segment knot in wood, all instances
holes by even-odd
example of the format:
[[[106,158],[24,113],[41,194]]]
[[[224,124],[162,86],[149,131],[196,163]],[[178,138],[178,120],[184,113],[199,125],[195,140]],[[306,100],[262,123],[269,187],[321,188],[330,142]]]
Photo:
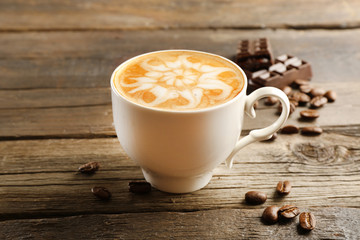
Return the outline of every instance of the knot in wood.
[[[311,162],[315,164],[334,164],[332,165],[341,164],[352,163],[351,155],[349,150],[346,147],[337,145],[333,146],[316,143],[301,143],[294,145],[292,150],[293,154],[303,161]]]

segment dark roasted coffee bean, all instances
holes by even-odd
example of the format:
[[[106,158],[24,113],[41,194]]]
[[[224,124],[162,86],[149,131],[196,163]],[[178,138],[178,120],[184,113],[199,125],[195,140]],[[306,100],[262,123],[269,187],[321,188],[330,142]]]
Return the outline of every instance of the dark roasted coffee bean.
[[[292,87],[293,86],[296,88],[298,88],[303,85],[308,85],[309,83],[309,81],[304,79],[297,79],[292,83]]]
[[[318,96],[316,97],[314,97],[310,102],[311,108],[319,108],[325,105],[328,101],[326,97]]]
[[[274,105],[279,102],[279,99],[275,97],[267,97],[265,100],[264,104],[270,106]]]
[[[301,85],[299,88],[301,92],[307,94],[311,92],[312,88],[310,85]]]
[[[259,104],[258,100],[257,102],[256,100],[253,105],[254,109],[257,109]]]
[[[279,181],[276,188],[277,193],[281,195],[286,195],[290,193],[292,187],[290,182],[288,181]]]
[[[289,115],[290,115],[295,111],[297,106],[298,106],[298,103],[292,100],[289,101],[290,105],[289,103],[290,110]],[[279,104],[277,109],[277,113],[280,114],[281,114],[282,110],[282,106],[283,105]]]
[[[299,104],[298,100],[293,98],[289,98],[290,105],[292,103],[293,104],[295,108],[299,106]]]
[[[334,102],[336,100],[337,96],[336,92],[331,90],[327,91],[324,95],[324,98],[325,96],[328,100],[328,102]]]
[[[299,100],[299,96],[300,92],[293,92],[292,94],[288,96],[289,100],[289,101],[293,101],[298,102]]]
[[[96,172],[99,168],[100,167],[99,163],[95,162],[90,162],[88,163],[87,163],[83,165],[81,165],[78,169],[79,172],[84,173],[90,174]]]
[[[289,86],[284,86],[286,87],[282,88],[282,90],[288,97],[292,92],[292,88]]]
[[[258,191],[250,191],[245,194],[245,199],[248,204],[254,204],[252,205],[263,204],[267,199],[267,195],[265,193]]]
[[[284,205],[286,206],[281,207],[278,212],[280,216],[284,218],[289,219],[293,218],[300,214],[300,210],[295,206],[291,205]]]
[[[301,130],[301,134],[303,135],[314,136],[319,135],[323,132],[322,128],[315,126],[312,126],[308,127],[303,127]]]
[[[309,101],[310,103],[311,98],[306,94],[304,93],[300,93],[298,102],[300,106],[301,105],[306,105]]]
[[[288,125],[284,126],[281,130],[281,133],[284,134],[294,134],[299,132],[299,128],[297,126],[293,125]]]
[[[278,213],[279,207],[275,206],[270,206],[266,208],[265,208],[264,212],[263,210],[262,218],[265,223],[272,224],[276,223],[278,220]]]
[[[91,190],[94,195],[98,198],[104,200],[108,200],[110,199],[112,195],[110,191],[104,187],[93,187]]]
[[[303,119],[308,120],[313,120],[319,117],[320,116],[318,111],[317,110],[309,109],[308,110],[304,110],[300,112],[300,115]]]
[[[143,194],[148,193],[151,191],[151,184],[149,182],[141,181],[143,182],[139,182],[133,181],[135,182],[129,182],[129,191],[133,193],[139,194]]]
[[[276,132],[268,139],[262,141],[270,141],[268,142],[273,141],[277,138],[277,133]]]
[[[313,97],[322,96],[324,95],[326,91],[324,89],[320,88],[313,88],[310,92],[310,93]]]
[[[316,219],[314,215],[310,212],[302,212],[299,217],[299,222],[302,229],[307,230],[309,231],[314,229],[316,226]]]

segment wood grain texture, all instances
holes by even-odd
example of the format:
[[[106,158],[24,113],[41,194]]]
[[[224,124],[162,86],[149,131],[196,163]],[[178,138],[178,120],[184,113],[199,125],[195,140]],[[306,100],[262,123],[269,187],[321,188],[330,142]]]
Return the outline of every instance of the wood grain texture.
[[[19,90],[0,90],[0,109],[5,109],[24,108],[28,109],[39,108],[70,107],[87,106],[108,105],[111,104],[111,95],[110,88],[75,88],[59,89],[53,88],[51,89],[41,89]]]
[[[310,27],[338,28],[353,27],[358,27],[360,22],[360,4],[357,0],[338,1],[324,0],[318,1],[302,0],[290,1],[279,0],[271,1],[257,0],[252,2],[231,0],[213,1],[203,1],[199,0],[183,1],[174,0],[168,1],[153,0],[149,1],[138,0],[134,1],[117,1],[113,0],[99,1],[67,1],[56,0],[51,2],[42,0],[29,1],[23,0],[1,0],[0,5],[0,29],[5,30],[78,30],[119,29],[123,30],[185,28],[264,28],[295,27],[299,28]]]
[[[128,58],[150,51],[166,49],[192,49],[215,53],[233,59],[236,52],[237,43],[241,39],[263,37],[268,37],[272,44],[275,57],[285,53],[297,56],[311,63],[313,68],[315,82],[358,82],[358,73],[360,48],[358,44],[360,40],[360,30],[326,31],[263,30],[249,31],[223,30],[214,31],[206,30],[176,30],[172,31],[145,31],[123,32],[72,32],[0,33],[0,71],[2,75],[0,83],[0,89],[58,88],[101,87],[109,87],[109,79],[114,68]]]
[[[115,136],[115,131],[112,125],[113,121],[112,114],[110,94],[109,89],[105,88],[100,88],[94,89],[91,88],[87,89],[44,89],[4,91],[0,91],[0,110],[0,137],[4,139],[18,137],[84,137],[107,136]],[[325,89],[332,89],[337,91],[338,97],[336,102],[327,104],[326,106],[319,110],[320,114],[319,118],[312,122],[299,121],[300,111],[306,109],[305,107],[298,107],[288,120],[286,124],[294,124],[301,127],[305,126],[318,125],[327,128],[334,126],[358,126],[360,117],[360,107],[359,102],[355,101],[360,91],[360,82],[350,82],[346,84],[330,83],[318,83],[314,82],[313,86],[319,86]],[[250,119],[246,115],[244,125],[244,131],[252,129],[265,127],[275,121],[278,116],[276,113],[276,107],[267,107],[263,106],[255,112],[257,113],[257,119]]]
[[[260,219],[262,210],[238,209],[222,209],[206,211],[181,213],[171,212],[131,214],[91,215],[86,215],[60,218],[0,221],[0,238],[5,240],[12,239],[86,239],[190,239],[198,240],[207,239],[285,239],[356,239],[360,234],[358,226],[360,222],[360,209],[333,208],[301,208],[302,211],[310,211],[317,217],[317,227],[312,232],[304,232],[299,227],[297,218],[292,221],[273,225],[264,225]]]
[[[154,189],[149,195],[134,195],[128,191],[128,181],[143,179],[141,171],[125,153],[115,138],[4,141],[0,142],[1,163],[0,174],[0,218],[5,219],[42,217],[47,216],[65,216],[81,214],[180,211],[192,211],[223,208],[263,209],[264,206],[248,206],[244,201],[244,194],[251,190],[259,190],[268,194],[266,205],[282,205],[291,203],[303,207],[325,207],[330,206],[359,208],[360,194],[358,190],[360,186],[360,155],[360,138],[329,133],[325,133],[317,137],[310,137],[280,135],[275,142],[255,143],[248,146],[235,156],[235,166],[230,170],[222,165],[215,169],[213,179],[204,189],[188,194],[169,194]],[[106,186],[113,194],[111,202],[101,202],[91,194],[90,189],[95,185]],[[100,170],[92,176],[76,174],[77,166],[90,161],[98,161],[101,165]],[[281,180],[290,180],[293,185],[292,193],[283,198],[275,193],[276,183]]]

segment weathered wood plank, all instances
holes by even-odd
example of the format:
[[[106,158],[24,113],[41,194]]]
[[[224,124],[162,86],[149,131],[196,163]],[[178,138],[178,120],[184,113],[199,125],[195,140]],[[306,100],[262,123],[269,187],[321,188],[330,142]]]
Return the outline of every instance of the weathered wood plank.
[[[232,59],[235,54],[237,44],[240,39],[262,37],[266,36],[270,39],[276,56],[285,53],[292,54],[308,61],[312,64],[314,73],[314,82],[357,82],[359,62],[357,57],[360,53],[358,42],[360,42],[360,30],[342,31],[307,31],[279,30],[275,31],[267,30],[246,31],[224,30],[215,31],[183,30],[174,31],[145,31],[123,32],[74,32],[22,33],[0,33],[0,68],[1,74],[0,89],[56,88],[103,87],[109,87],[109,79],[113,70],[119,64],[126,59],[139,54],[150,51],[175,48],[200,50],[219,54]]]
[[[84,3],[80,1],[62,1],[58,0],[49,2],[42,0],[38,0],[29,2],[24,0],[3,0],[0,4],[0,30],[50,30],[54,29],[69,30],[100,29],[125,29],[190,28],[262,28],[267,27],[271,28],[280,27],[336,27],[340,28],[358,26],[360,21],[360,4],[357,0],[339,1],[324,0],[320,1],[301,0],[291,1],[278,0],[272,1],[257,0],[250,3],[246,1],[203,1],[199,0],[189,1],[161,1],[157,0],[147,1],[120,1],[110,0],[98,2],[94,1]]]
[[[128,181],[143,179],[141,171],[124,152],[115,138],[5,141],[0,141],[0,196],[0,212],[3,219],[60,215],[68,215],[94,213],[114,213],[156,211],[188,211],[223,208],[251,208],[262,209],[264,206],[249,206],[244,203],[244,194],[250,190],[259,190],[268,193],[267,205],[275,204],[279,205],[291,203],[304,207],[314,206],[323,207],[330,206],[353,207],[359,208],[360,194],[358,190],[360,186],[360,138],[327,133],[313,138],[281,135],[274,143],[256,143],[248,146],[237,155],[235,167],[230,170],[223,165],[216,168],[211,183],[203,189],[192,193],[179,195],[166,193],[155,190],[149,195],[134,195],[128,191]],[[90,188],[97,185],[108,187],[113,193],[112,201],[103,203],[91,195]],[[76,173],[77,166],[89,161],[99,161],[102,167],[96,174],[89,176]],[[275,195],[275,187],[278,181],[287,179],[293,183],[292,193],[284,198]]]
[[[0,137],[4,138],[19,137],[38,137],[43,136],[72,137],[83,136],[81,137],[98,136],[114,136],[115,132],[112,125],[113,121],[112,117],[111,100],[109,96],[109,89],[93,89],[56,89],[0,91],[0,103]],[[360,88],[360,82],[354,82],[345,84],[335,83],[318,83],[314,82],[314,85],[320,86],[326,89],[332,89],[336,90],[338,94],[337,102],[328,104],[319,111],[321,116],[313,122],[298,121],[300,111],[306,109],[305,107],[299,107],[290,117],[287,123],[302,126],[317,125],[325,127],[334,126],[344,126],[359,125],[360,114],[360,105],[353,99],[357,99]],[[279,116],[276,113],[276,107],[263,107],[257,110],[257,117],[255,120],[245,117],[244,130],[260,128],[270,124]]]
[[[10,220],[0,222],[0,239],[7,239],[70,239],[185,239],[290,239],[356,239],[360,234],[358,226],[360,222],[360,209],[328,208],[301,208],[302,211],[312,211],[317,219],[317,228],[310,232],[304,232],[299,228],[298,219],[286,223],[271,225],[265,225],[260,221],[261,210],[239,209],[222,209],[206,211],[181,213],[172,212],[140,213],[135,214],[85,215],[59,218],[23,220]]]
[[[51,89],[41,89],[19,90],[0,90],[0,109],[26,108],[30,109],[35,108],[63,107],[89,106],[111,104],[111,95],[110,88],[73,88],[61,89],[53,88]]]
[[[0,83],[0,89],[4,89],[8,90],[17,89],[58,88],[87,88],[108,87],[109,83],[109,79],[113,70],[123,61],[130,57],[131,53],[129,53],[125,56],[120,55],[114,59],[98,58],[72,58],[60,56],[59,58],[34,58],[30,59],[14,58],[5,58],[6,55],[0,55],[4,58],[0,59],[0,69],[2,76]],[[14,50],[17,48],[14,46],[9,46]],[[69,43],[69,45],[73,45],[75,43]],[[37,46],[39,50],[42,46]],[[57,50],[61,50],[60,46]],[[124,51],[120,54],[124,54],[125,50]],[[43,43],[46,45],[50,43]],[[31,49],[30,45],[27,46]]]

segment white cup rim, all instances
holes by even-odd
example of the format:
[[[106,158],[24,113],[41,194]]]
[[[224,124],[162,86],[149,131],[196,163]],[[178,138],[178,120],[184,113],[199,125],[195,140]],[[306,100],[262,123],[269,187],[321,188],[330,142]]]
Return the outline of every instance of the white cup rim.
[[[149,52],[142,54],[138,55],[127,60],[120,64],[113,72],[110,79],[110,83],[112,92],[116,94],[116,96],[121,97],[125,101],[131,104],[141,108],[149,110],[154,111],[169,113],[177,113],[182,114],[195,113],[212,111],[216,109],[222,108],[235,102],[245,94],[246,94],[247,84],[247,77],[244,71],[234,62],[222,56],[215,54],[202,51],[182,49],[169,49],[167,50],[161,50]],[[235,97],[230,100],[220,104],[213,106],[204,108],[187,110],[176,110],[156,108],[143,105],[137,103],[129,100],[125,97],[119,93],[114,84],[114,76],[118,69],[130,62],[138,58],[148,55],[156,53],[167,52],[180,52],[178,51],[187,52],[192,52],[204,54],[209,55],[220,58],[224,60],[232,65],[239,70],[242,75],[244,79],[244,83],[243,87],[239,93]]]

